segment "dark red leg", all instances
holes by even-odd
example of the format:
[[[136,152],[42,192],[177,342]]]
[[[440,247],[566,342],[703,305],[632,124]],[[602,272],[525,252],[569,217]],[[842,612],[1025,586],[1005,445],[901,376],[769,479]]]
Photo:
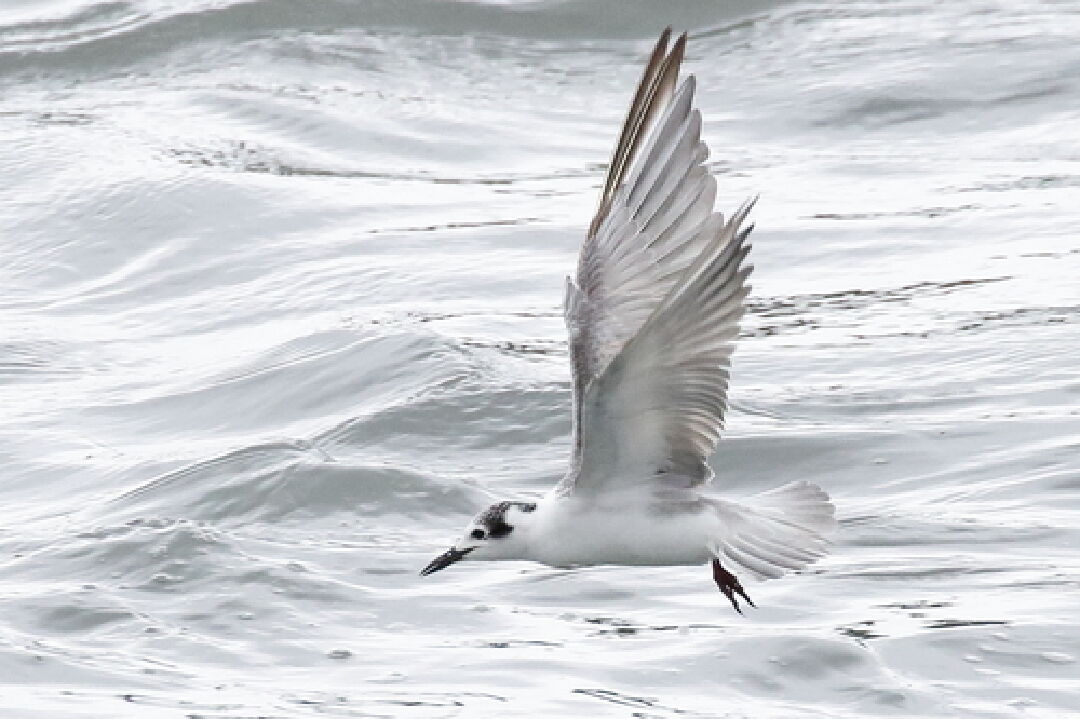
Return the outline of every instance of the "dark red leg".
[[[735,597],[736,594],[741,597],[751,606],[755,606],[753,602],[747,595],[738,579],[731,573],[722,567],[717,559],[712,559],[713,578],[721,592],[727,597],[736,611],[742,614],[742,610],[739,605]]]

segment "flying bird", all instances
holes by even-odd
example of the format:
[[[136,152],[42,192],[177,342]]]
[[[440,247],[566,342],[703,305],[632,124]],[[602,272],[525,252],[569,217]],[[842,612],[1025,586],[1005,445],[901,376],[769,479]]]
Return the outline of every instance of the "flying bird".
[[[567,278],[564,309],[572,371],[572,454],[566,475],[549,493],[535,501],[499,501],[478,514],[451,548],[420,570],[424,577],[463,560],[531,560],[559,568],[598,565],[710,565],[716,585],[740,614],[739,597],[754,606],[733,569],[764,580],[803,568],[825,554],[827,533],[834,529],[834,507],[821,487],[799,480],[737,502],[710,492],[713,473],[707,462],[718,444],[726,410],[730,362],[749,290],[748,236],[753,226],[742,227],[755,201],[751,198],[727,219],[714,210],[716,183],[704,165],[709,151],[701,139],[701,114],[694,106],[695,77],[677,81],[686,46],[686,33],[671,43],[671,29],[664,30],[648,61],[618,139],[595,213],[581,248],[575,275]]]

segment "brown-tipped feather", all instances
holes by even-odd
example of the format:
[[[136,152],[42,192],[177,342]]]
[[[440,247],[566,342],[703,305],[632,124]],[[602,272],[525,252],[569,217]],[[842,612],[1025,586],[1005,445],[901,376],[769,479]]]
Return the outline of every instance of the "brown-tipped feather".
[[[626,173],[636,157],[655,119],[671,98],[685,51],[686,32],[679,36],[669,52],[667,47],[672,30],[669,26],[662,33],[649,59],[632,101],[609,166],[597,211],[589,228],[588,237],[592,237],[609,211],[612,198]]]
[[[628,151],[635,129],[640,122],[654,85],[668,54],[667,49],[672,29],[669,25],[661,34],[647,62],[628,110],[610,161],[600,200],[602,205],[608,199],[614,188],[617,169]]]

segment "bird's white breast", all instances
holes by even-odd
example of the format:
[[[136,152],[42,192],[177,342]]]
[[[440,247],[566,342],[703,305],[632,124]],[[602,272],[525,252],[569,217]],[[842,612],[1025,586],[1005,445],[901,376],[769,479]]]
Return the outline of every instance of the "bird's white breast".
[[[716,534],[718,518],[708,505],[703,505],[693,512],[684,508],[666,511],[634,494],[625,496],[608,496],[600,499],[550,496],[540,502],[529,532],[529,558],[553,566],[573,566],[611,564],[652,566],[703,564],[711,558],[709,537]]]

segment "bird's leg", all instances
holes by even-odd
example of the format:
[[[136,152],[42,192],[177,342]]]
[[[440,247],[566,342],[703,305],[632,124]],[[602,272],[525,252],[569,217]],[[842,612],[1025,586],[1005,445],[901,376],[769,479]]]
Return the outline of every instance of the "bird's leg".
[[[713,578],[721,592],[727,597],[736,611],[742,614],[742,610],[739,605],[735,597],[736,594],[741,597],[751,606],[756,606],[746,593],[738,579],[731,573],[725,569],[720,565],[719,560],[714,558],[712,562]]]

